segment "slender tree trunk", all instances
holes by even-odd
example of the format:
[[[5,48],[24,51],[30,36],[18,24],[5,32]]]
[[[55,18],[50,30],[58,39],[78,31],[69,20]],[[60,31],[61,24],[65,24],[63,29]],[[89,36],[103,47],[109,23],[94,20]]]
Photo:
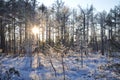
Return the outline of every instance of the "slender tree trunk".
[[[55,73],[55,77],[57,77],[57,73],[52,61],[51,56],[52,55],[49,55],[50,63]]]
[[[63,35],[63,24],[61,27],[61,40],[63,45],[64,43],[63,38],[64,40]]]
[[[8,32],[9,44],[7,45],[9,45],[8,49],[11,54],[11,26],[9,24],[8,28]]]
[[[1,43],[0,48],[1,48],[3,53],[5,52],[5,37],[4,30],[4,26],[2,24],[2,19],[0,19],[0,41],[1,41],[0,45]]]
[[[65,80],[65,70],[64,61],[63,57],[64,59],[64,54],[63,52],[61,56],[62,60],[62,64],[63,70],[64,80]]]
[[[20,27],[18,28],[20,28],[19,33],[20,40],[19,45],[19,54],[20,54],[22,50],[22,45],[21,47],[22,41],[22,27],[20,23]]]
[[[73,22],[73,32],[72,39],[72,43],[71,43],[74,48],[74,31],[75,33],[74,28],[75,27]]]
[[[26,0],[25,7],[25,12],[24,10],[25,18],[25,40],[29,39],[28,38],[28,17],[27,13],[28,9],[27,11],[28,7],[28,0]]]
[[[28,38],[28,34],[27,23],[28,22],[26,18],[25,27],[25,37],[26,41]]]
[[[95,36],[95,41],[96,49],[98,52],[98,45],[97,36]]]
[[[13,22],[14,32],[13,30],[14,38],[14,43],[13,41],[14,47],[14,54],[16,54],[16,38],[15,25],[15,18],[13,18]]]
[[[49,26],[49,45],[51,45],[51,26]]]
[[[64,14],[64,18],[63,27],[63,43],[66,47],[66,31],[65,20],[65,16]],[[68,37],[67,36],[67,38],[68,38]]]
[[[113,29],[111,25],[110,34],[110,39],[112,39],[113,31]]]
[[[103,31],[103,23],[101,23],[101,51],[103,56],[104,54],[104,39],[103,36],[104,38]]]
[[[85,33],[85,22],[86,24],[85,19],[85,12],[84,14],[83,25],[83,35],[84,37],[83,38],[85,42],[85,36],[86,38]]]

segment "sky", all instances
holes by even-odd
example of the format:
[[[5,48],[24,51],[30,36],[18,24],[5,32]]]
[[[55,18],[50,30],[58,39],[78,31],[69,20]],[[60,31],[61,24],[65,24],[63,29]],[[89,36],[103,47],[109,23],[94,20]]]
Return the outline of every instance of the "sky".
[[[96,9],[96,11],[100,12],[104,10],[106,10],[108,13],[110,9],[113,8],[115,7],[113,6],[120,4],[120,0],[61,0],[66,3],[65,4],[65,5],[71,8],[78,8],[78,4],[79,5],[83,8],[86,8],[88,5],[88,7],[92,4]],[[48,6],[48,7],[52,5],[56,0],[38,0],[38,2],[42,3],[47,6]]]

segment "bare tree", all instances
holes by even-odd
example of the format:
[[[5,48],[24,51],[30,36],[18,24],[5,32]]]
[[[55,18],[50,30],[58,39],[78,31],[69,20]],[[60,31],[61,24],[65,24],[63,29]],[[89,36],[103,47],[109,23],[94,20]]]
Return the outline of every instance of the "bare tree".
[[[105,22],[107,14],[104,10],[102,13],[99,13],[99,22],[101,30],[101,52],[103,56],[104,54],[105,45],[104,47],[105,34],[105,29],[106,23]]]

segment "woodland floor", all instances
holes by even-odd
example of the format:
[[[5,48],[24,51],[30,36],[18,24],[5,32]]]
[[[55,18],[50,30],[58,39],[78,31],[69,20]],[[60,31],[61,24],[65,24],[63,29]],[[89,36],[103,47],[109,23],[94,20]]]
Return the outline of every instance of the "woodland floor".
[[[120,57],[114,58],[116,57],[109,57],[103,56],[100,54],[89,53],[86,57],[86,55],[83,56],[83,65],[82,67],[81,60],[81,56],[82,55],[71,52],[71,53],[63,58],[65,69],[65,80],[120,80]],[[51,60],[56,70],[56,76],[55,78],[55,73],[50,63],[50,59],[49,56],[46,56],[41,53],[37,54],[36,54],[32,57],[26,57],[28,56],[23,57],[17,56],[19,57],[6,56],[2,57],[1,55],[0,59],[0,63],[1,69],[2,74],[0,75],[4,76],[9,69],[14,67],[20,74],[20,76],[12,75],[11,79],[14,80],[64,80],[63,77],[63,70],[61,62],[61,58],[52,56]],[[37,62],[41,62],[38,68],[37,66]],[[32,61],[32,66],[30,66],[30,62]]]

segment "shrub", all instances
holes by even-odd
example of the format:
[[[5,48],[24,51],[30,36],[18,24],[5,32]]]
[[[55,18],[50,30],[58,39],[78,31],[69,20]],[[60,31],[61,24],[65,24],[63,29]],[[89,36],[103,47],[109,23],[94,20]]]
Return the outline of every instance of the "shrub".
[[[22,77],[21,79],[20,74],[18,70],[17,70],[13,67],[9,69],[3,73],[1,69],[0,74],[0,80],[22,80]]]

